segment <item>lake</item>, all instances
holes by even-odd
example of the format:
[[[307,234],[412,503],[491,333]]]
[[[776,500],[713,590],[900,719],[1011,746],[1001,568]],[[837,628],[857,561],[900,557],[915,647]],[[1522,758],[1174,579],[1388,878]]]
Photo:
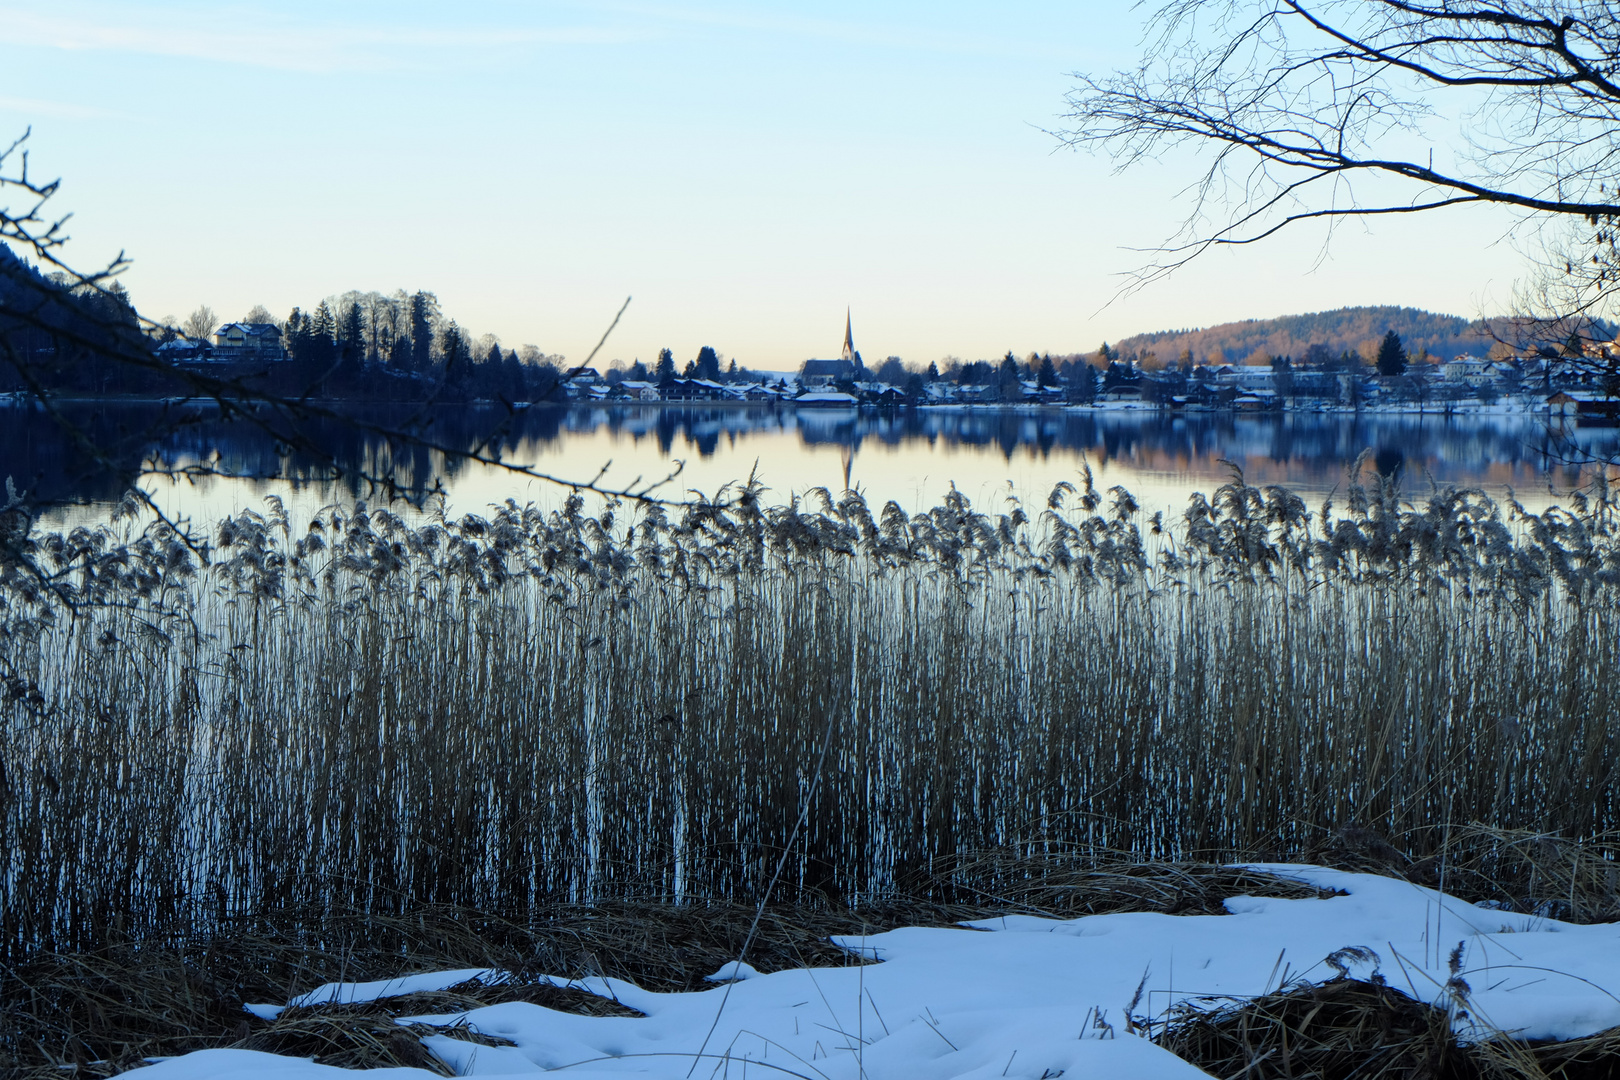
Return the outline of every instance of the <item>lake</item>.
[[[709,494],[756,474],[777,502],[820,486],[836,493],[853,486],[875,504],[893,499],[912,512],[935,504],[952,484],[988,510],[1012,493],[1038,506],[1059,481],[1075,482],[1089,465],[1100,489],[1122,484],[1149,510],[1179,511],[1192,491],[1211,491],[1240,467],[1251,484],[1286,484],[1316,502],[1345,483],[1348,467],[1366,451],[1378,472],[1395,475],[1413,498],[1435,485],[1480,486],[1498,497],[1511,489],[1528,505],[1541,506],[1592,477],[1570,461],[1620,456],[1620,431],[1611,426],[1564,427],[1532,413],[1465,416],[1363,413],[1258,415],[1047,408],[961,408],[893,411],[755,406],[537,406],[518,413],[499,442],[503,459],[569,480],[588,481],[602,470],[603,485],[622,488],[675,476],[656,491],[676,499],[693,490]],[[442,483],[454,512],[477,512],[493,501],[555,501],[557,486],[488,466],[448,463],[436,451],[392,451],[384,440],[335,421],[310,422],[302,432],[348,475],[336,480],[311,455],[294,453],[248,422],[225,422],[207,411],[162,412],[148,404],[73,405],[66,412],[94,444],[113,447],[119,457],[173,469],[209,462],[240,478],[148,476],[145,483],[167,510],[203,522],[277,494],[306,511],[345,497],[375,497],[352,474],[390,475],[406,486]],[[96,470],[53,420],[35,407],[13,405],[0,412],[0,469],[43,499],[78,504],[50,515],[59,521],[97,516],[117,497],[119,484]],[[472,447],[503,420],[503,410],[478,406],[437,409],[427,433],[444,446]],[[398,423],[402,415],[366,410],[355,415],[370,424]]]

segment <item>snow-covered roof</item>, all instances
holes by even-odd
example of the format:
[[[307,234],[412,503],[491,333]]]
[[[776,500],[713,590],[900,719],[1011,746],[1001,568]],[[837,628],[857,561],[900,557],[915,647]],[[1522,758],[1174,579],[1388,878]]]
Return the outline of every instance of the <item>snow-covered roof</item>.
[[[280,329],[273,324],[253,323],[229,323],[222,326],[216,331],[216,335],[225,335],[228,331],[237,330],[250,337],[274,337],[279,340],[281,333]]]

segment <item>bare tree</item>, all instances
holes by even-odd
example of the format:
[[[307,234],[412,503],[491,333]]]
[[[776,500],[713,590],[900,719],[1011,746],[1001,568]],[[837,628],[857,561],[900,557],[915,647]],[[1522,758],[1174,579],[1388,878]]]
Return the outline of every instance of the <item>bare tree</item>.
[[[262,305],[255,305],[240,321],[245,324],[272,325],[280,325],[279,320],[267,309]]]
[[[1186,145],[1208,153],[1208,162],[1189,189],[1192,208],[1181,229],[1136,276],[1138,283],[1160,277],[1214,246],[1253,244],[1303,220],[1412,214],[1465,204],[1494,204],[1520,210],[1554,274],[1535,289],[1536,313],[1552,319],[1605,314],[1620,280],[1616,175],[1620,159],[1620,9],[1603,0],[1171,0],[1152,16],[1140,67],[1107,75],[1078,74],[1062,139],[1069,145],[1112,153],[1122,169]],[[1464,136],[1437,156],[1428,139],[1443,121],[1460,122]]]
[[[214,311],[208,305],[201,305],[186,319],[181,328],[186,337],[206,343],[220,323]]]

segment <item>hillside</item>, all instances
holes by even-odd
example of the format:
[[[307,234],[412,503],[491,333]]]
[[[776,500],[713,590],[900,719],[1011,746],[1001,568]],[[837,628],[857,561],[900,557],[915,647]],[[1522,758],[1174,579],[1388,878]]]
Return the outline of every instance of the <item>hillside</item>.
[[[1114,346],[1121,355],[1155,353],[1160,363],[1174,362],[1189,350],[1195,361],[1221,363],[1260,362],[1274,355],[1302,356],[1312,344],[1322,344],[1335,356],[1347,350],[1369,355],[1390,328],[1400,335],[1410,355],[1425,350],[1443,360],[1460,354],[1485,355],[1493,343],[1483,322],[1411,308],[1390,306],[1346,307],[1331,311],[1229,323],[1201,329],[1153,332],[1122,339]]]

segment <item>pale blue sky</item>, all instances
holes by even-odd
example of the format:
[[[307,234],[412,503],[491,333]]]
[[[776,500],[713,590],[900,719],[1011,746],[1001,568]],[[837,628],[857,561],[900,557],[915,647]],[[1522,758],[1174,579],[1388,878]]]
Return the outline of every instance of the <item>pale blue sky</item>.
[[[0,135],[33,125],[32,169],[64,179],[58,206],[75,212],[73,258],[87,265],[124,247],[136,262],[125,281],[146,314],[183,316],[201,302],[232,319],[260,302],[279,314],[345,289],[431,288],[467,329],[582,359],[627,293],[636,298],[604,356],[649,359],[665,344],[687,358],[705,343],[752,366],[784,369],[839,347],[846,304],[868,361],[895,353],[911,361],[1084,350],[1132,332],[1365,303],[1406,303],[1470,316],[1503,306],[1524,263],[1501,239],[1507,220],[1480,210],[1342,231],[1320,263],[1322,233],[1302,231],[1268,245],[1207,259],[1159,286],[1110,302],[1136,253],[1171,234],[1186,208],[1172,198],[1191,175],[1186,162],[1113,175],[1107,161],[1054,148],[1070,72],[1131,64],[1138,44],[1137,14],[1125,3],[721,3],[113,2],[0,3]]]

